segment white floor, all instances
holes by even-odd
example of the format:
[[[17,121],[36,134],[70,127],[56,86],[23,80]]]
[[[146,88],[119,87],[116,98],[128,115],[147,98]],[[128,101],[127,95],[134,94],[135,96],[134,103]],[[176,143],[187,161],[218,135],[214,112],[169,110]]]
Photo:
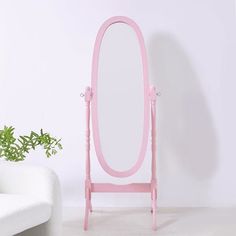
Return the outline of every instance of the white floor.
[[[134,235],[143,236],[151,235],[166,236],[236,236],[236,209],[231,209],[221,208],[217,209],[205,208],[160,208],[158,214],[158,230],[155,232],[151,230],[151,214],[149,209],[141,208],[104,208],[94,209],[94,212],[90,215],[89,222],[89,230],[86,232],[83,231],[83,209],[79,208],[66,208],[64,211],[63,236],[78,236],[82,235],[93,236],[130,236]]]

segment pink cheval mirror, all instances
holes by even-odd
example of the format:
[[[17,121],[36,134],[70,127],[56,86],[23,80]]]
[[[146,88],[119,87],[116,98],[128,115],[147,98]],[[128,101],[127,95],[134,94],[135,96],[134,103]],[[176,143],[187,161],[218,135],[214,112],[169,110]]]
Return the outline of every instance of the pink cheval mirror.
[[[128,193],[126,192],[139,193],[150,193],[152,201],[151,211],[153,220],[152,225],[153,230],[157,229],[156,220],[156,201],[157,197],[156,164],[156,88],[149,86],[147,58],[146,53],[143,36],[137,24],[132,20],[126,17],[121,16],[117,16],[109,19],[103,23],[97,35],[93,55],[91,87],[87,87],[84,94],[86,106],[86,169],[85,192],[86,202],[84,224],[84,229],[88,230],[88,215],[92,212],[91,197],[92,193],[97,192],[103,193],[107,192]],[[93,136],[96,154],[99,162],[104,171],[113,177],[120,178],[127,178],[137,173],[140,169],[145,158],[149,138],[150,120],[151,118],[151,149],[152,153],[150,182],[146,183],[113,184],[111,183],[97,183],[92,181],[90,173],[90,106],[92,112],[91,116],[92,120]]]

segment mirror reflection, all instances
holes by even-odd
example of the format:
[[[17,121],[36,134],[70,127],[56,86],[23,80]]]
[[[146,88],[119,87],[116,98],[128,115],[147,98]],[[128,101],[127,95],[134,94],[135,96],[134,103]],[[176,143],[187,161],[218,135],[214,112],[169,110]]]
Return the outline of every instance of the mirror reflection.
[[[142,141],[143,129],[144,103],[144,91],[142,69],[142,61],[139,43],[135,31],[129,25],[122,23],[115,23],[106,30],[101,45],[99,57],[97,91],[97,102],[98,124],[101,148],[103,155],[108,165],[112,168],[118,171],[124,171],[129,169],[135,164],[138,159]]]

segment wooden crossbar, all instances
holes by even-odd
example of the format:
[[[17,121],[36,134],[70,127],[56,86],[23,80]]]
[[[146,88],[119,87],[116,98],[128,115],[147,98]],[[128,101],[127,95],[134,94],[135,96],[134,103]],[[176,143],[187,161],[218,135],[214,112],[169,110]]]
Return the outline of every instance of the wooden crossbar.
[[[122,185],[103,183],[91,183],[91,192],[151,192],[151,184],[149,183],[134,183],[130,184]]]

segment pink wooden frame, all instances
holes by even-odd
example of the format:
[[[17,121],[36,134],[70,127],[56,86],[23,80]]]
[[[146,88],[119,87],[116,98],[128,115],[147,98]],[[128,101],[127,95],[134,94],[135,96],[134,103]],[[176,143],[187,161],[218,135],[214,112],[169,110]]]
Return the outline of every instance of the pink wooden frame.
[[[99,161],[101,165],[106,172],[112,176],[117,177],[127,177],[132,175],[137,172],[137,171],[141,166],[143,162],[145,155],[148,141],[149,123],[148,94],[149,94],[148,71],[146,51],[143,37],[141,32],[137,24],[132,20],[126,17],[117,16],[111,18],[104,22],[99,31],[96,38],[93,57],[92,74],[92,90],[93,96],[91,108],[92,108],[92,117],[93,131],[95,150]],[[111,168],[107,163],[104,158],[101,148],[99,132],[98,120],[97,109],[97,95],[96,90],[97,92],[98,72],[98,67],[100,47],[102,42],[102,39],[108,27],[115,23],[119,23],[121,22],[127,24],[132,27],[136,34],[139,42],[142,61],[143,69],[144,98],[144,111],[143,132],[142,143],[139,154],[139,157],[133,167],[128,170],[124,171],[117,171]]]
[[[88,226],[88,218],[89,212],[92,212],[91,197],[91,192],[146,192],[151,194],[152,204],[151,210],[153,217],[153,229],[156,230],[156,201],[157,197],[156,180],[156,127],[155,123],[156,115],[156,91],[154,87],[149,88],[146,51],[142,34],[136,23],[132,20],[126,17],[121,16],[117,16],[109,19],[102,25],[97,35],[94,49],[92,69],[92,87],[87,87],[85,92],[86,112],[86,168],[85,191],[86,202],[84,224],[84,229],[87,230]],[[121,22],[127,24],[133,28],[136,33],[140,46],[140,50],[142,59],[143,69],[144,99],[144,113],[143,136],[139,156],[133,167],[125,171],[117,171],[111,168],[104,159],[101,149],[99,133],[97,110],[97,95],[98,65],[99,53],[102,39],[108,27],[115,23],[119,23]],[[119,185],[107,183],[92,183],[90,173],[90,106],[91,104],[92,114],[93,134],[96,153],[100,164],[107,173],[115,177],[127,177],[132,175],[138,171],[144,161],[148,140],[150,111],[151,111],[152,137],[152,167],[151,169],[152,173],[150,183],[135,183],[123,185]]]

